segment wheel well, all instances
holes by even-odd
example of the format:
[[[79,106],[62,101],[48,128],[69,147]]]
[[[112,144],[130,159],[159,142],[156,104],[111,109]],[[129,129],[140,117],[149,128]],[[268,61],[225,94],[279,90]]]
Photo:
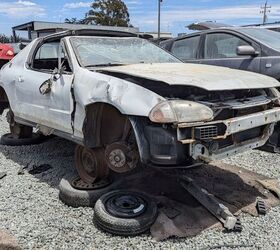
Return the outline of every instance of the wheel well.
[[[5,91],[1,86],[0,89],[0,115],[2,114],[5,109],[9,107],[9,101],[7,95]]]
[[[102,103],[89,104],[91,105],[86,106],[86,116],[83,127],[84,140],[85,146],[90,147],[88,148],[102,147],[121,140],[125,132],[125,128],[127,128],[127,124],[131,128],[130,122],[127,116],[123,115],[120,111],[110,104]]]

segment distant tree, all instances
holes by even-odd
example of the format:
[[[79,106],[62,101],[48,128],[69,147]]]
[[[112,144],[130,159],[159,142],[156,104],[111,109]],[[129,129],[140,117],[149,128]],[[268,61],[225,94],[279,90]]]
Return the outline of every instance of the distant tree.
[[[8,43],[9,41],[9,37],[5,36],[7,35],[1,34],[0,35],[0,43]]]
[[[15,38],[15,41],[13,37],[14,36],[8,36],[4,34],[0,34],[0,43],[6,43],[19,42],[27,40],[23,38],[22,38],[17,35]]]
[[[85,23],[88,24],[104,25],[109,26],[115,26],[128,27],[130,22],[130,18],[127,6],[126,5],[122,0],[96,0],[92,3],[91,7],[92,9],[86,14]]]
[[[70,19],[66,18],[65,21],[65,23],[74,24],[78,22],[77,18],[72,18]]]
[[[71,19],[66,18],[65,21],[65,23],[74,24],[86,24],[86,20],[84,19],[71,18]]]

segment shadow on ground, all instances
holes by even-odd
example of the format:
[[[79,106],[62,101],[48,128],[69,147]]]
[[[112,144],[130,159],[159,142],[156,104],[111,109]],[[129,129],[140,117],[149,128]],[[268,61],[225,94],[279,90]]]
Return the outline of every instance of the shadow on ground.
[[[151,196],[157,201],[160,212],[158,219],[151,230],[154,237],[160,240],[165,239],[171,236],[177,236],[181,237],[197,235],[202,231],[217,224],[217,220],[184,189],[181,187],[178,181],[178,176],[184,175],[190,177],[203,188],[215,196],[220,202],[229,207],[232,213],[236,213],[242,210],[256,216],[256,211],[255,206],[257,197],[263,198],[270,207],[278,204],[278,199],[260,185],[257,180],[266,180],[267,178],[241,168],[221,163],[213,163],[213,164],[177,172],[177,176],[170,175],[170,171],[166,172],[144,167],[129,175],[120,176],[121,180],[118,186],[114,186],[113,189],[129,189],[138,190]],[[59,138],[53,138],[39,145],[20,147],[10,147],[0,146],[0,151],[6,158],[11,160],[26,168],[24,171],[28,172],[43,182],[47,183],[52,187],[57,188],[62,177],[70,172],[74,172],[74,154],[75,144]]]

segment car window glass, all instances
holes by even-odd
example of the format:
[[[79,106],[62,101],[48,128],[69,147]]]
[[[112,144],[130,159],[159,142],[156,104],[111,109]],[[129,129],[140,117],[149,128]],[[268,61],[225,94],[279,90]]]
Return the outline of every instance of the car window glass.
[[[278,32],[266,29],[260,28],[241,28],[238,30],[266,45],[274,49],[279,50],[280,50],[280,32]]]
[[[216,33],[214,34],[209,34],[206,36],[205,47],[205,58],[208,59],[226,58],[243,57],[239,55],[237,55],[237,48],[238,46],[249,45],[247,42],[240,38],[236,36],[230,34],[220,33]]]
[[[51,43],[46,43],[41,46],[38,50],[36,54],[35,59],[51,59],[58,58],[59,48],[60,43],[58,42],[53,42]]]
[[[37,50],[33,63],[33,68],[39,70],[45,70],[52,71],[58,67],[59,53],[62,60],[66,72],[71,72],[71,70],[69,66],[69,64],[66,58],[63,50],[60,45],[60,44],[59,40],[58,42],[45,43]]]
[[[196,37],[192,37],[181,40],[175,41],[172,48],[172,53],[179,58],[183,60],[191,59],[195,59],[196,57],[198,47],[200,38],[200,36],[194,36]]]
[[[151,63],[180,63],[181,61],[176,58],[172,55],[154,44],[144,39],[136,38],[131,38],[103,37],[71,37],[70,40],[78,59],[79,63],[84,67],[97,67],[106,65],[110,66],[112,64],[128,64]]]

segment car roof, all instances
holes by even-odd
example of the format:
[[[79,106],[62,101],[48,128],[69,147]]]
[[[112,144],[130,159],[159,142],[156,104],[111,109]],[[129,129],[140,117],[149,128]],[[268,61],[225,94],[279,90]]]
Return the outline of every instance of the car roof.
[[[198,31],[211,29],[220,28],[228,27],[232,27],[231,25],[220,23],[209,21],[205,22],[193,23],[187,26],[188,29],[192,30],[196,30]]]
[[[50,41],[59,39],[70,36],[93,36],[121,37],[142,37],[136,33],[134,33],[123,31],[110,30],[90,29],[81,29],[79,30],[68,30],[52,34],[46,36],[41,39]]]
[[[251,29],[262,29],[258,27],[246,27],[234,26],[230,26],[228,27],[223,27],[208,29],[191,33],[174,38],[161,42],[161,45],[167,44],[173,41],[179,40],[190,37],[203,34],[211,33],[217,31],[234,31],[241,32],[238,30]]]

